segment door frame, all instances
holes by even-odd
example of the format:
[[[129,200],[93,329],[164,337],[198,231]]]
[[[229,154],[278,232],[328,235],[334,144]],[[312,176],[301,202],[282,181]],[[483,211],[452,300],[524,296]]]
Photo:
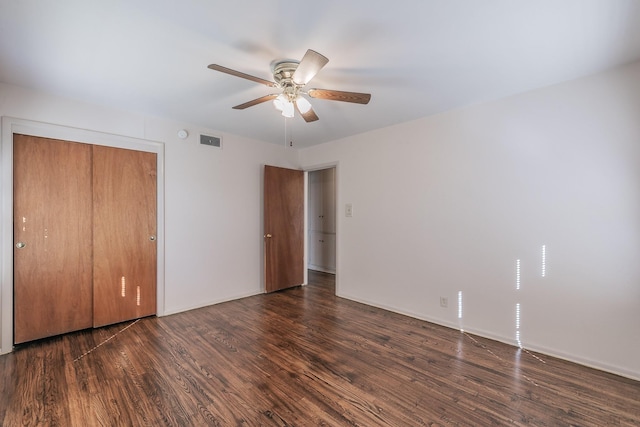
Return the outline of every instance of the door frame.
[[[157,276],[156,280],[157,294],[157,316],[163,316],[165,311],[164,291],[165,287],[164,276],[165,257],[164,244],[164,144],[160,142],[59,125],[9,117],[2,117],[2,129],[0,149],[0,164],[2,169],[0,194],[0,199],[2,203],[0,225],[0,265],[1,271],[0,282],[0,355],[13,351],[13,134],[16,133],[39,137],[57,139],[74,142],[151,152],[157,154]]]
[[[308,222],[309,196],[309,184],[308,173],[314,171],[335,168],[335,226],[336,230],[335,249],[336,260],[335,275],[335,291],[336,295],[340,295],[339,291],[340,287],[339,275],[340,269],[340,231],[343,219],[340,213],[340,207],[341,203],[340,194],[340,172],[339,161],[305,166],[303,169],[305,173],[305,199],[304,203],[305,209],[304,216],[305,214],[305,255],[304,259],[305,265],[304,271],[305,277],[305,284],[308,283],[308,276],[309,245],[308,237],[310,225]]]

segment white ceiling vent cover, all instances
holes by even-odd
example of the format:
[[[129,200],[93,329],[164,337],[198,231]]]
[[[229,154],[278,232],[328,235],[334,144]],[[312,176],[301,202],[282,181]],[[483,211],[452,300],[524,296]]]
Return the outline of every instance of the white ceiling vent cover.
[[[222,148],[222,142],[220,137],[210,136],[201,134],[200,137],[200,142],[202,145],[206,145],[218,148]]]

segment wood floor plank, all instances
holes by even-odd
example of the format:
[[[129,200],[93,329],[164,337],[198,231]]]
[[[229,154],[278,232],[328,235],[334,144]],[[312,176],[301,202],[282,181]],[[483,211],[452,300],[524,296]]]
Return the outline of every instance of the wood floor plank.
[[[567,426],[640,426],[640,382],[624,378],[336,297],[332,275],[310,272],[310,285],[239,300],[161,318],[152,317],[94,330],[88,330],[21,345],[11,354],[0,356],[0,425],[121,426],[471,426],[506,425]]]

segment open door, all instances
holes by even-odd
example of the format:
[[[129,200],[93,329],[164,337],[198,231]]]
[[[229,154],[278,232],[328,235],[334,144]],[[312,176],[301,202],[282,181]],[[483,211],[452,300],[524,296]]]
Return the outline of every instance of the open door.
[[[264,225],[265,289],[267,293],[303,284],[304,278],[304,172],[300,170],[294,170],[266,165],[264,172]]]

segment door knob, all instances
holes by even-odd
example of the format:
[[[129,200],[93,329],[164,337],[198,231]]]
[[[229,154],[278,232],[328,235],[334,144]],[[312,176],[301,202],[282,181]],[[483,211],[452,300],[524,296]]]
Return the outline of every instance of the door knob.
[[[267,238],[271,238],[273,236],[271,234],[267,234],[263,237]]]
[[[16,248],[21,249],[25,247],[26,245],[27,244],[23,242],[19,242],[16,244]]]
[[[151,235],[149,238],[150,241],[154,241],[156,240],[156,236],[155,235]]]

